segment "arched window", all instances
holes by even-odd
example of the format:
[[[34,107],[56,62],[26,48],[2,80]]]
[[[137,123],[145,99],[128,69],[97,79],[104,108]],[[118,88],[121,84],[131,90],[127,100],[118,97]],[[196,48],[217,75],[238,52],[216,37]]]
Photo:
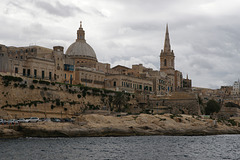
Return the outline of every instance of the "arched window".
[[[164,59],[164,66],[167,66],[167,61],[168,60]]]

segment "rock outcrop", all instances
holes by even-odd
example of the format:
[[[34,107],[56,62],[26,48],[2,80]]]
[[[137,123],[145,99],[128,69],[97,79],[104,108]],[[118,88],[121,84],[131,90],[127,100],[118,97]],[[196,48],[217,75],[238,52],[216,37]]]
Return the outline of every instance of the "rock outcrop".
[[[217,123],[210,119],[202,119],[194,117],[187,115],[177,115],[177,116],[169,114],[161,115],[151,115],[145,114],[135,115],[131,115],[119,117],[111,116],[106,116],[94,114],[88,114],[79,116],[74,123],[64,123],[44,122],[34,123],[20,124],[17,131],[6,129],[0,128],[0,137],[6,137],[4,138],[15,137],[70,137],[93,136],[128,136],[155,135],[205,135],[228,134],[240,134],[240,127],[228,125],[224,123]]]

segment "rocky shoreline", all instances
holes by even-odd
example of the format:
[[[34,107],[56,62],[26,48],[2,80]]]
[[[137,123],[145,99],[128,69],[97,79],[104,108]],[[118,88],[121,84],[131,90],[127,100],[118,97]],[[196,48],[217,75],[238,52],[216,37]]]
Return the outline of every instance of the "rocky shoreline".
[[[131,115],[119,117],[113,116],[106,116],[94,114],[88,114],[79,116],[74,123],[65,123],[43,122],[22,124],[14,126],[0,126],[0,138],[8,138],[31,137],[92,137],[115,136],[137,136],[160,135],[183,136],[198,136],[207,135],[230,134],[240,134],[240,127],[231,125],[224,122],[217,122],[211,119],[202,119],[199,117],[187,115],[173,115],[169,114],[161,115],[151,115],[145,114],[135,115]]]

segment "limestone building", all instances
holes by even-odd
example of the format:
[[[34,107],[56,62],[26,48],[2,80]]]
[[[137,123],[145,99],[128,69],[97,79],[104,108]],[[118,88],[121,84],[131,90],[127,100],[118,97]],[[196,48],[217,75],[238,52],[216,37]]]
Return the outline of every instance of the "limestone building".
[[[233,85],[232,95],[239,95],[240,91],[240,84],[239,80],[237,81],[235,81]]]
[[[170,79],[170,86],[168,86],[167,90],[172,92],[177,90],[181,90],[183,87],[183,79],[181,71],[175,70],[175,56],[173,50],[171,50],[170,40],[169,36],[168,25],[166,27],[165,40],[164,44],[164,48],[165,49],[161,50],[160,57],[160,71],[166,73],[167,75]]]
[[[86,42],[85,32],[80,21],[80,26],[77,32],[77,37],[74,43],[70,45],[64,55],[64,48],[61,46],[55,46],[51,49],[39,46],[17,47],[9,47],[4,45],[0,45],[0,71],[10,75],[31,77],[37,79],[42,79],[70,84],[79,84],[91,87],[99,88],[103,88],[116,91],[123,91],[131,93],[138,92],[143,92],[149,94],[154,94],[159,96],[163,95],[167,95],[175,91],[182,89],[183,85],[183,81],[182,72],[175,70],[175,58],[173,50],[171,50],[168,28],[168,25],[166,28],[164,47],[160,55],[160,71],[144,67],[142,64],[134,65],[130,68],[118,65],[112,68],[109,63],[102,63],[98,61],[96,54],[93,48]]]

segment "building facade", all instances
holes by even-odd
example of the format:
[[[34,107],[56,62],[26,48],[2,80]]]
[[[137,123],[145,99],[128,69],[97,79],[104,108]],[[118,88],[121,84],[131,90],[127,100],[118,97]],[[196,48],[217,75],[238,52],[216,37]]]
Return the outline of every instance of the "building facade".
[[[171,50],[170,40],[169,36],[168,25],[166,27],[165,40],[164,44],[164,48],[165,49],[161,50],[160,57],[160,72],[162,72],[166,73],[169,78],[170,82],[170,86],[168,86],[167,90],[170,92],[175,92],[173,91],[181,90],[183,87],[183,79],[182,72],[175,70],[175,56],[173,50]]]
[[[116,91],[123,91],[131,93],[137,92],[141,92],[158,95],[167,95],[174,91],[181,90],[183,86],[183,80],[182,73],[175,69],[175,58],[173,50],[171,50],[168,28],[168,25],[166,28],[164,47],[160,55],[160,71],[144,67],[142,64],[134,65],[130,68],[119,65],[111,68],[110,64],[98,62],[96,54],[94,50],[86,41],[85,36],[85,32],[82,27],[82,23],[80,21],[80,26],[77,32],[77,36],[76,41],[69,46],[65,54],[63,46],[55,46],[51,49],[46,48],[39,46],[17,47],[8,47],[4,45],[0,45],[0,72],[15,76],[24,76],[38,79],[42,79],[70,84],[80,84],[91,87],[99,88],[103,88]]]

